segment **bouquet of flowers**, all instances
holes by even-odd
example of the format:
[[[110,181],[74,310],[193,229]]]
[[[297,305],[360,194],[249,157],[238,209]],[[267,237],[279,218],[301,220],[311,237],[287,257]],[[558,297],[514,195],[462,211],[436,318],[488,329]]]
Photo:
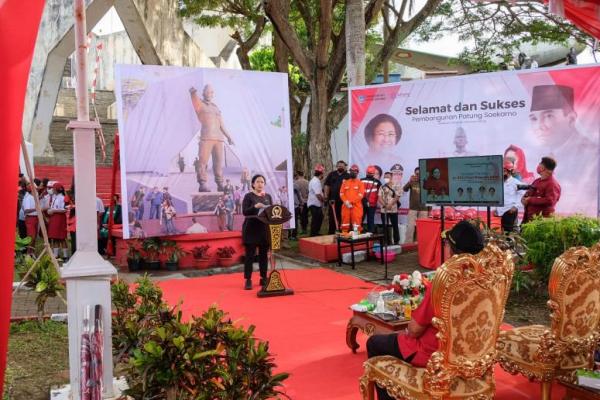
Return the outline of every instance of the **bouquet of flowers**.
[[[390,288],[392,289],[403,298],[403,302],[405,303],[410,300],[412,310],[416,309],[423,299],[425,291],[425,283],[429,279],[418,271],[414,271],[411,275],[405,274],[395,275]]]

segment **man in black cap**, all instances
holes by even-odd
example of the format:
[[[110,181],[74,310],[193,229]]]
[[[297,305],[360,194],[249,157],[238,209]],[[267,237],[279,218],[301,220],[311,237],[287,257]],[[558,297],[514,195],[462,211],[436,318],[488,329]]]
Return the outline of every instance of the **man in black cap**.
[[[426,284],[422,303],[412,312],[412,318],[405,332],[398,333],[374,335],[367,340],[366,346],[369,358],[376,356],[391,355],[415,366],[421,368],[426,366],[433,352],[437,351],[439,345],[436,337],[437,331],[431,323],[433,318],[432,293],[432,284]],[[484,247],[484,238],[478,227],[466,221],[461,221],[452,228],[446,235],[454,254],[466,253],[475,254],[479,253]],[[384,388],[376,387],[379,400],[389,400],[393,399]]]
[[[582,195],[586,192],[596,192],[597,188],[598,154],[598,145],[577,130],[576,124],[577,116],[574,107],[574,93],[573,88],[561,85],[542,85],[533,87],[531,109],[529,117],[532,133],[542,152],[555,160],[560,166],[557,176],[558,180],[564,185],[564,197],[560,205],[570,212],[596,213],[596,196]]]
[[[525,208],[523,223],[530,221],[534,216],[539,215],[546,217],[552,216],[555,211],[555,207],[561,196],[561,186],[553,175],[554,170],[557,164],[555,160],[549,157],[543,157],[537,167],[537,172],[541,177],[532,182],[529,189],[523,197],[521,201]]]
[[[457,224],[449,231],[446,233],[446,237],[453,253],[454,254],[468,253],[473,254],[479,253],[484,248],[484,241],[483,236],[479,228],[473,224],[467,221],[462,221]]]
[[[342,201],[340,198],[340,189],[343,181],[350,178],[350,177],[346,169],[347,165],[345,161],[341,160],[336,163],[336,170],[329,173],[326,178],[324,184],[324,196],[328,204],[328,216],[329,221],[328,234],[334,234],[339,227],[336,227],[336,221],[340,222],[341,218]]]

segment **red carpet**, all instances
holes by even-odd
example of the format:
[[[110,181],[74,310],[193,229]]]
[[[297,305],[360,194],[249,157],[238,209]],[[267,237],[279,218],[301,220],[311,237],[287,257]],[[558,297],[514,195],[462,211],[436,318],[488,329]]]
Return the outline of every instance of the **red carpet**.
[[[362,364],[366,357],[364,346],[365,336],[360,333],[358,339],[361,346],[356,354],[352,354],[345,342],[345,328],[351,313],[348,307],[367,295],[373,285],[350,276],[323,269],[307,270],[288,270],[284,272],[290,287],[296,291],[296,295],[260,299],[256,297],[255,291],[242,290],[243,278],[241,273],[190,279],[172,280],[160,283],[166,301],[173,305],[182,299],[184,315],[199,315],[209,306],[214,303],[229,313],[233,319],[244,325],[255,324],[257,336],[270,342],[270,348],[281,371],[289,372],[291,376],[286,382],[286,393],[294,400],[360,400],[358,380],[362,372]],[[509,375],[497,367],[496,371],[497,391],[496,399],[515,400],[540,398],[539,384],[530,383],[522,377]],[[561,399],[565,392],[555,384],[552,399]],[[258,283],[258,273],[253,273],[254,283]]]

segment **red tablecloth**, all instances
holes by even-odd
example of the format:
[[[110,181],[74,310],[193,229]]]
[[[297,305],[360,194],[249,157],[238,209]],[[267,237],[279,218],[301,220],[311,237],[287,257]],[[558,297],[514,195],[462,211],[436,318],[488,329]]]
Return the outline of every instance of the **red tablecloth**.
[[[423,267],[430,269],[435,269],[441,265],[441,220],[437,219],[426,218],[416,220],[419,264]],[[492,227],[497,228],[501,227],[501,221],[499,217],[492,216],[491,223]],[[444,229],[447,230],[451,228],[459,222],[458,220],[445,220],[445,225]],[[485,212],[479,217],[486,221]]]

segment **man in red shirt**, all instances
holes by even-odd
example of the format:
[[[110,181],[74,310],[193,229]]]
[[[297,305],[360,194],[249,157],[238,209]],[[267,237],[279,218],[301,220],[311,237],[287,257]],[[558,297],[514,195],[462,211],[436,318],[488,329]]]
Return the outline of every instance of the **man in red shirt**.
[[[366,216],[367,224],[367,231],[374,233],[375,231],[375,215],[377,210],[379,189],[381,186],[381,182],[373,176],[376,174],[377,170],[374,165],[368,165],[366,172],[366,177],[362,179],[365,189],[365,194],[363,200],[364,216]]]
[[[412,313],[408,327],[404,332],[385,335],[374,335],[369,338],[366,345],[369,358],[376,356],[391,355],[411,364],[417,367],[425,367],[431,356],[438,349],[437,330],[433,326],[431,322],[434,316],[432,301],[432,287],[430,283],[426,285],[424,297],[420,305]],[[454,254],[466,253],[477,254],[483,249],[484,243],[483,237],[478,227],[466,221],[461,221],[448,232],[447,237]],[[379,400],[394,400],[385,389],[376,386]]]
[[[544,217],[549,217],[554,213],[555,207],[559,200],[561,195],[561,186],[553,175],[554,170],[557,164],[553,158],[549,157],[542,157],[541,161],[538,165],[536,170],[540,177],[532,182],[530,188],[523,197],[521,201],[525,208],[524,218],[522,224],[532,220],[535,215],[541,215]]]

